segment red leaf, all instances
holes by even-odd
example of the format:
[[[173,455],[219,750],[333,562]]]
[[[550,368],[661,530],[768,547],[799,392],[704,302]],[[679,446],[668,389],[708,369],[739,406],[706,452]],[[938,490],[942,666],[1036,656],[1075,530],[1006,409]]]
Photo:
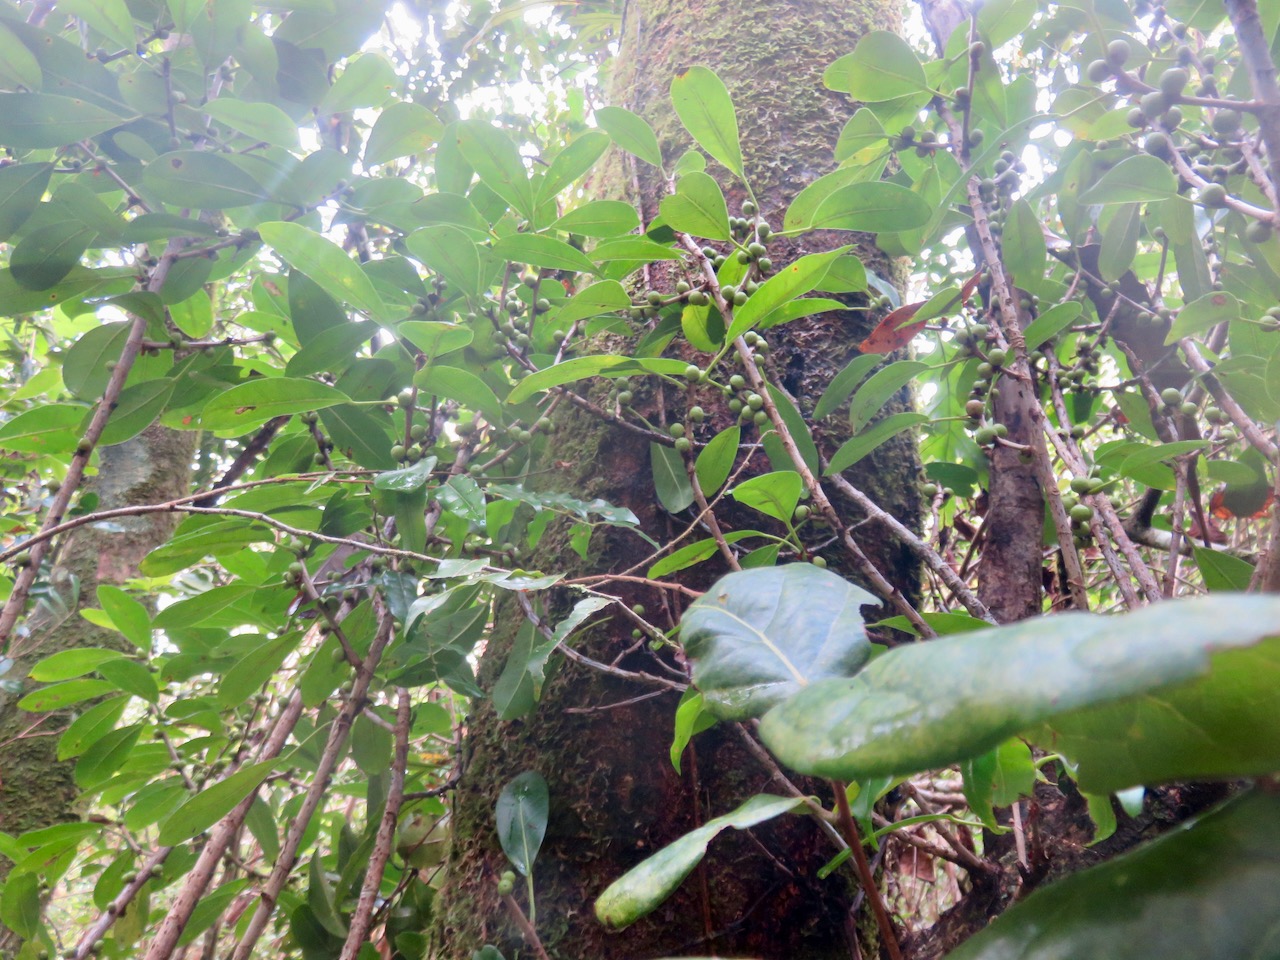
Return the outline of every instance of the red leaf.
[[[960,294],[960,301],[963,306],[967,306],[970,298],[980,282],[982,275],[982,271],[978,271],[962,286]]]
[[[907,323],[927,301],[920,301],[897,308],[884,317],[864,341],[858,345],[862,353],[888,353],[904,347],[924,326],[925,322]]]

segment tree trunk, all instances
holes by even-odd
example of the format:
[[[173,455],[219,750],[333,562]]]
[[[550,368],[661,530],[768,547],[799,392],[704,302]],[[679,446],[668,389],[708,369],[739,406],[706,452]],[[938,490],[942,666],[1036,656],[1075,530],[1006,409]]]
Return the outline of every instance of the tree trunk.
[[[594,900],[610,882],[656,850],[755,793],[784,791],[743,747],[740,731],[724,724],[696,737],[678,775],[669,758],[677,694],[644,687],[567,663],[547,685],[534,715],[500,722],[491,701],[477,702],[469,722],[464,771],[453,805],[450,879],[439,907],[436,957],[463,960],[488,942],[510,957],[531,952],[496,895],[496,879],[508,866],[497,841],[493,807],[504,784],[526,769],[543,773],[551,789],[551,823],[534,871],[539,934],[552,958],[605,960],[705,954],[754,957],[760,960],[846,958],[865,924],[850,916],[853,888],[847,872],[819,881],[815,873],[835,852],[815,826],[800,817],[785,817],[748,835],[730,830],[713,841],[706,861],[659,910],[620,933],[606,930],[593,915]],[[669,84],[680,67],[706,63],[725,80],[735,101],[749,177],[764,217],[777,226],[794,194],[832,167],[832,148],[851,108],[820,84],[825,65],[851,50],[866,30],[897,28],[898,4],[877,0],[721,3],[717,0],[634,0],[626,6],[612,84],[613,102],[639,113],[655,128],[669,167],[691,144],[670,107]],[[648,441],[563,403],[548,461],[530,472],[543,487],[588,500],[598,497],[633,510],[647,534],[665,541],[689,522],[666,514],[655,497]],[[832,377],[854,355],[870,324],[862,310],[804,319],[771,332],[770,380],[785,387],[807,416]],[[568,530],[552,526],[526,565],[576,575],[621,571],[645,560],[652,548],[634,534],[613,526],[597,529],[584,563],[569,548]],[[918,466],[913,442],[904,436],[848,472],[848,479],[909,525],[919,527]],[[627,668],[661,674],[676,661],[630,639],[631,623],[616,619],[586,632],[576,644],[591,657]],[[594,193],[631,198],[649,223],[668,187],[655,168],[617,156],[595,186]],[[862,548],[909,598],[919,593],[916,565],[904,548],[870,524],[857,532]],[[501,608],[481,666],[480,685],[491,691],[523,618],[515,603]],[[673,628],[687,599],[643,585],[614,583],[609,590],[646,607],[650,621]],[[637,383],[633,405],[662,424],[682,415],[685,398]],[[848,233],[770,243],[770,255],[778,264],[851,240]],[[703,442],[734,421],[717,395],[696,398],[709,412],[696,437]],[[717,559],[671,577],[702,589],[725,571]],[[898,271],[866,240],[856,250],[870,269],[892,279]],[[721,181],[733,215],[746,197],[742,187],[711,162],[707,170]],[[842,424],[831,423],[818,445],[830,454]],[[729,516],[730,523],[759,527],[761,517]],[[770,469],[761,452],[751,470]],[[803,783],[802,790],[821,792],[823,784]],[[609,389],[595,386],[596,399],[604,401]],[[831,547],[831,566],[845,571]],[[904,394],[888,410],[904,408]]]
[[[153,513],[80,528],[65,541],[52,572],[50,590],[61,602],[33,604],[19,635],[14,640],[15,662],[6,679],[23,679],[36,662],[56,652],[77,647],[127,647],[120,634],[91,624],[78,614],[81,609],[97,606],[96,587],[100,584],[120,585],[139,575],[138,564],[147,554],[170,539],[178,518],[175,514]],[[74,780],[74,761],[57,760],[58,734],[89,704],[51,714],[33,714],[16,708],[20,694],[0,701],[0,830],[13,836],[81,817],[77,801],[81,791]],[[98,494],[100,509],[169,501],[188,493],[196,432],[175,432],[155,424],[127,443],[101,448],[98,473],[90,488]],[[13,933],[0,925],[0,955],[9,955]],[[9,864],[0,860],[0,872]]]

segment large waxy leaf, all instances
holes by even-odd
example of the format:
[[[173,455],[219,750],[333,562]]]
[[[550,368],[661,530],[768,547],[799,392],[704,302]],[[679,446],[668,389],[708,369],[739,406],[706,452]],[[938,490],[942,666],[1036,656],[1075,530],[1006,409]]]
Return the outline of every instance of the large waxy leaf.
[[[499,841],[508,858],[522,875],[529,875],[545,835],[549,812],[549,796],[547,783],[543,776],[535,771],[526,771],[516,777],[505,786],[498,799],[495,812]]]
[[[606,238],[625,235],[640,225],[639,217],[633,205],[622,201],[608,200],[598,200],[588,202],[572,210],[552,224],[553,229],[587,237]]]
[[[613,355],[596,355],[575,358],[553,365],[530,375],[518,383],[508,396],[508,403],[519,403],[542,390],[581,380],[591,376],[620,377],[648,372],[672,375],[682,374],[687,366],[686,362],[670,358],[640,358],[634,359]]]
[[[1097,204],[1126,203],[1169,199],[1177,196],[1177,181],[1166,163],[1153,156],[1140,154],[1125,159],[1104,174],[1100,180],[1080,196],[1080,203]]]
[[[851,184],[838,189],[822,202],[807,225],[812,229],[836,229],[872,232],[895,232],[921,227],[929,221],[933,212],[929,203],[918,194],[899,185],[888,181],[871,181]]]
[[[679,72],[671,84],[671,97],[674,108],[683,125],[699,146],[740,178],[745,179],[743,161],[734,106],[725,84],[711,69],[701,66],[695,66]]]
[[[250,765],[235,772],[193,796],[163,822],[156,842],[165,845],[176,845],[186,841],[212,826],[258,788],[274,768],[274,760]]]
[[[672,513],[677,513],[689,507],[695,499],[694,491],[686,470],[683,456],[671,447],[651,441],[650,446],[650,459],[655,492],[659,501],[666,510]]]
[[[421,105],[405,101],[393,104],[381,112],[370,134],[364,150],[363,162],[365,166],[380,164],[399,157],[422,152],[438,140],[443,131],[443,125],[431,112]]]
[[[775,310],[792,300],[816,288],[828,273],[833,262],[841,257],[849,248],[845,246],[834,250],[803,256],[784,267],[762,284],[745,304],[735,310],[732,324],[725,336],[731,341],[754,327]]]
[[[142,181],[149,194],[177,207],[211,209],[233,208],[258,203],[266,199],[263,188],[247,173],[223,155],[200,151],[186,150],[165,154],[146,166]]]
[[[842,57],[830,65],[824,74],[824,82],[831,89],[849,94],[856,100],[866,103],[886,101],[928,90],[928,86],[924,70],[913,50],[898,34],[887,31],[871,31],[864,35],[851,54]]]
[[[578,136],[556,156],[544,174],[538,188],[539,204],[552,199],[569,185],[576,181],[592,167],[610,145],[610,138],[602,132],[591,131]]]
[[[207,403],[201,415],[201,421],[204,429],[216,431],[232,430],[244,432],[278,416],[319,409],[350,401],[346,395],[330,386],[308,379],[279,377],[260,379],[237,385],[217,395]]]
[[[852,676],[867,662],[871,651],[859,608],[878,602],[868,592],[812,564],[797,563],[778,568],[738,571],[725,576],[688,608],[681,622],[681,641],[694,666],[693,682],[704,695],[707,709],[722,719],[740,720],[758,715],[811,684],[826,678]]]
[[[701,238],[725,241],[730,239],[727,205],[720,187],[713,178],[704,173],[695,171],[685,174],[678,183],[676,193],[665,197],[661,200],[659,209],[662,217],[671,228]]]
[[[241,133],[266,143],[289,149],[296,149],[298,145],[298,126],[278,107],[269,103],[250,103],[230,97],[224,97],[210,102],[202,108],[209,116]]]
[[[0,242],[6,242],[36,209],[49,183],[53,167],[52,163],[28,163],[0,167]]]
[[[10,259],[10,269],[14,280],[27,289],[45,290],[59,283],[78,264],[81,257],[98,232],[84,223],[74,220],[65,220],[52,223],[34,230],[24,236],[14,249]]]
[[[1219,595],[1158,604],[1132,613],[1113,616],[1067,614],[977,631],[941,641],[894,648],[851,679],[819,681],[770,712],[761,723],[762,738],[782,761],[800,772],[849,780],[932,769],[976,756],[1014,735],[1027,734],[1078,762],[1080,787],[1093,793],[1180,776],[1230,776],[1280,769],[1280,726],[1273,689],[1280,680],[1280,641],[1264,639],[1280,631],[1280,599],[1251,596]]]
[[[410,253],[425,265],[462,292],[475,294],[479,291],[481,266],[476,244],[464,230],[452,224],[440,222],[415,231],[406,238],[405,243]]]
[[[605,924],[617,928],[626,926],[654,910],[677,888],[702,859],[711,840],[728,828],[747,829],[796,809],[802,801],[760,793],[731,812],[712,819],[697,829],[685,835],[635,867],[610,885],[596,901],[596,915]]]
[[[515,145],[505,132],[482,120],[469,120],[458,125],[457,140],[461,153],[472,166],[482,182],[527,218],[532,218],[534,210],[534,199],[532,187],[523,162]]]
[[[662,167],[662,154],[655,134],[647,122],[632,112],[620,107],[610,106],[597,109],[595,113],[597,123],[608,134],[615,144],[639,158],[657,167]]]
[[[947,960],[1035,960],[1052,957],[1106,957],[1110,960],[1200,960],[1207,957],[1274,957],[1280,926],[1275,906],[1280,900],[1280,797],[1251,792],[1137,850],[1034,892],[949,956]]]
[[[306,275],[337,301],[351,305],[379,322],[386,322],[391,318],[387,307],[377,293],[372,282],[356,262],[349,257],[337,244],[296,223],[280,221],[261,224],[258,229],[264,240],[292,266]]]
[[[630,306],[630,299],[622,285],[617,280],[605,280],[593,284],[578,292],[553,315],[555,324],[562,330],[568,330],[570,325],[580,320],[625,309]]]
[[[91,138],[125,122],[121,116],[78,98],[42,93],[0,93],[0,144],[21,150],[52,148]]]
[[[494,255],[511,262],[525,262],[536,267],[590,273],[596,270],[595,264],[583,253],[565,242],[548,236],[536,234],[514,234],[496,242],[493,246]]]
[[[78,428],[87,413],[87,407],[73,404],[47,404],[22,413],[0,425],[0,449],[15,452],[27,452],[43,454],[56,454],[68,452],[76,447],[80,434]]]

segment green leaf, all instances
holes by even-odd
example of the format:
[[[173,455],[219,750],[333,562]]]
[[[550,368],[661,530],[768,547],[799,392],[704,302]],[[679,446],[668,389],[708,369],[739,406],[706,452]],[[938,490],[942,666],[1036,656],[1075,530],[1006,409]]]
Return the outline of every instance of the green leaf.
[[[697,144],[741,179],[746,180],[734,106],[725,84],[711,69],[701,66],[695,66],[678,72],[671,85],[671,100],[679,119]]]
[[[156,842],[164,846],[175,846],[191,839],[211,827],[245,799],[254,794],[273,769],[275,760],[268,760],[248,766],[213,784],[191,798],[178,808],[162,823]]]
[[[804,256],[788,264],[759,286],[746,303],[734,310],[733,320],[726,335],[727,339],[731,341],[752,329],[774,311],[796,298],[816,288],[826,276],[832,264],[849,250],[848,245],[836,249]]]
[[[625,927],[654,910],[680,885],[702,859],[711,840],[728,828],[747,829],[797,809],[802,802],[794,798],[784,798],[760,793],[752,797],[733,811],[710,820],[702,826],[687,834],[639,864],[609,886],[596,901],[595,912],[601,922],[613,928]]]
[[[33,872],[25,872],[12,875],[8,878],[0,895],[0,921],[17,935],[24,938],[35,938],[41,929],[41,916],[42,910],[38,875]]]
[[[804,487],[803,481],[799,474],[790,470],[780,470],[749,478],[733,488],[731,495],[738,502],[785,523],[789,522],[794,513]]]
[[[732,572],[717,582],[685,612],[680,628],[683,648],[694,664],[693,682],[706,698],[706,708],[722,719],[740,720],[758,716],[806,687],[825,678],[853,676],[866,664],[871,652],[860,609],[878,602],[869,593],[833,574],[805,562],[779,567]]]
[[[42,85],[43,77],[39,62],[29,49],[9,27],[0,22],[0,81],[6,88],[24,87],[31,91],[38,91]]]
[[[891,415],[864,429],[856,436],[845,442],[832,457],[826,471],[827,475],[841,472],[857,463],[887,441],[916,425],[931,420],[927,414],[903,412]]]
[[[120,659],[125,655],[117,650],[101,648],[84,647],[60,651],[41,660],[32,667],[30,674],[31,679],[45,683],[75,679],[95,671],[102,664],[110,660]]]
[[[656,167],[662,168],[662,155],[656,136],[648,123],[636,114],[621,107],[609,106],[600,108],[595,111],[596,122],[610,137],[617,146]]]
[[[918,361],[905,360],[892,363],[872,375],[855,393],[850,405],[849,421],[854,431],[861,431],[884,406],[891,396],[929,368],[928,364]]]
[[[1041,221],[1025,198],[1019,198],[1009,211],[1002,239],[1001,248],[1005,269],[1015,283],[1024,288],[1034,289],[1043,277],[1047,258],[1047,250]]]
[[[53,168],[53,163],[25,163],[0,167],[0,242],[7,242],[36,209],[48,186]],[[0,59],[4,54],[0,50]]]
[[[46,454],[66,453],[75,448],[80,436],[79,425],[83,421],[87,407],[71,404],[50,404],[27,411],[0,425],[0,450]]]
[[[91,679],[78,679],[52,685],[29,693],[17,702],[18,709],[34,712],[50,712],[118,691],[116,684],[105,680]]]
[[[522,875],[529,876],[545,835],[549,812],[549,798],[547,782],[537,771],[525,771],[509,782],[500,793],[495,809],[498,837],[504,853]]]
[[[387,162],[400,157],[421,153],[438,141],[443,132],[444,126],[431,112],[421,105],[407,101],[393,104],[381,111],[366,143],[362,163],[367,167]]]
[[[1241,304],[1234,296],[1223,291],[1213,291],[1187,304],[1179,310],[1165,339],[1165,344],[1170,345],[1185,337],[1207,330],[1221,323],[1239,319]]]
[[[665,260],[682,260],[683,252],[641,237],[625,237],[600,243],[591,252],[592,260],[602,263],[614,260],[633,260],[641,262],[655,262]]]
[[[370,340],[379,329],[376,323],[369,322],[340,323],[323,330],[291,357],[285,367],[285,374],[290,377],[303,377],[322,372],[342,372],[350,366],[362,344]]]
[[[1035,958],[1104,956],[1111,960],[1201,960],[1205,957],[1270,957],[1280,928],[1273,907],[1280,894],[1280,798],[1253,791],[1131,852],[1038,889],[950,954],[947,960],[1031,960]]]
[[[343,113],[362,108],[380,107],[401,84],[391,63],[382,54],[365,52],[348,61],[344,70],[316,108],[320,115]]]
[[[103,445],[120,444],[136,436],[153,423],[165,408],[175,388],[175,381],[165,378],[142,381],[125,388],[119,397],[99,441]]]
[[[1141,230],[1141,204],[1117,205],[1103,231],[1098,267],[1100,276],[1109,283],[1119,279],[1129,268],[1137,254],[1137,244]]]
[[[1204,547],[1193,547],[1194,559],[1200,571],[1206,587],[1210,592],[1245,591],[1249,588],[1255,568],[1247,561],[1223,552]]]
[[[147,164],[142,176],[142,183],[148,194],[176,207],[215,210],[239,207],[259,203],[266,199],[263,189],[249,174],[223,155],[209,152],[189,150],[168,153]]]
[[[842,57],[830,65],[824,73],[823,81],[829,89],[849,94],[853,99],[865,103],[882,102],[929,90],[924,70],[915,53],[902,37],[890,31],[877,30],[866,33],[859,41],[852,54]]]
[[[481,412],[494,423],[501,422],[503,405],[490,386],[469,370],[447,366],[433,365],[424,368],[414,376],[414,382],[420,391],[453,399]]]
[[[898,647],[878,658],[853,679],[818,681],[769,713],[762,722],[762,738],[781,761],[801,773],[849,780],[932,769],[973,757],[1020,733],[1077,762],[1080,789],[1099,794],[1144,782],[1253,773],[1280,767],[1280,724],[1275,723],[1273,697],[1260,689],[1277,681],[1279,643],[1262,641],[1280,620],[1280,601],[1264,597],[1218,596],[1160,603],[1131,613],[1109,616],[1066,614],[958,635],[943,642]]]
[[[1165,200],[1177,197],[1177,181],[1165,162],[1147,154],[1139,154],[1125,159],[1109,170],[1090,188],[1080,195],[1079,202],[1085,204],[1107,204]]]
[[[691,505],[696,497],[686,471],[683,456],[672,447],[650,441],[650,455],[653,479],[657,497],[662,506],[670,513],[679,513]]]
[[[151,647],[151,620],[146,607],[120,588],[110,584],[99,584],[96,590],[96,595],[101,608],[109,617],[115,629],[141,651],[148,652]]]
[[[27,289],[45,290],[59,283],[79,262],[81,257],[97,235],[96,230],[79,221],[67,220],[49,224],[27,233],[15,247],[10,258],[10,270],[14,280]]]
[[[686,362],[668,358],[646,358],[634,359],[620,356],[599,354],[570,359],[530,374],[516,385],[508,396],[507,402],[511,404],[520,403],[537,393],[551,388],[585,379],[592,376],[618,377],[642,374],[646,372],[663,373],[674,376],[683,373],[687,366]]]
[[[231,97],[225,97],[208,102],[201,109],[214,119],[251,138],[288,149],[297,149],[299,144],[297,124],[278,107],[269,103],[251,103]]]
[[[465,347],[473,341],[474,333],[470,328],[456,324],[437,321],[405,321],[396,326],[397,334],[419,349],[429,362],[439,356]]]
[[[303,636],[300,631],[292,631],[274,639],[265,639],[242,656],[225,674],[218,685],[218,700],[225,708],[246,702],[278,670],[286,657],[297,647]]]
[[[367,275],[337,244],[297,223],[278,221],[259,225],[258,229],[264,241],[271,245],[280,256],[296,269],[307,276],[338,302],[351,305],[381,323],[390,322],[391,315]]]
[[[660,214],[670,228],[701,238],[728,241],[730,237],[727,206],[722,191],[714,179],[705,173],[691,172],[681,177],[675,194],[663,197],[659,205]]]
[[[626,309],[630,306],[631,301],[621,283],[615,280],[605,280],[594,283],[578,292],[552,315],[554,323],[561,329],[567,331],[571,325],[581,320]]]
[[[698,564],[712,556],[718,551],[718,544],[714,538],[708,538],[687,545],[671,553],[651,566],[647,574],[651,578],[660,577]],[[732,544],[749,537],[761,535],[756,531],[748,530],[726,532],[723,537],[726,543]]]
[[[806,226],[810,229],[839,229],[876,233],[908,230],[925,225],[932,218],[933,210],[929,203],[918,194],[895,183],[887,181],[872,181],[852,184],[839,188],[821,203]]]
[[[126,122],[126,118],[80,98],[42,93],[0,93],[0,144],[19,150],[55,148],[92,138]]]
[[[1076,301],[1070,301],[1063,303],[1055,304],[1026,326],[1024,333],[1027,351],[1035,350],[1053,337],[1060,333],[1078,319],[1083,311],[1083,305]]]
[[[431,225],[415,231],[406,238],[405,245],[411,254],[461,292],[474,295],[479,293],[481,284],[481,266],[476,244],[464,230],[452,224],[443,223]]]
[[[681,759],[685,749],[693,736],[715,725],[716,721],[715,717],[704,709],[704,698],[692,688],[688,688],[683,695],[675,715],[673,742],[670,751],[671,762],[677,774],[681,773]]]
[[[699,485],[706,498],[711,498],[728,479],[737,457],[741,439],[741,430],[737,425],[721,431],[707,443],[697,456],[695,470]]]
[[[457,133],[458,146],[462,154],[471,165],[482,182],[528,219],[533,219],[535,206],[532,185],[516,147],[505,132],[480,119],[475,119],[459,123]]]
[[[334,388],[313,380],[282,377],[257,379],[232,387],[213,397],[205,406],[201,414],[201,422],[204,429],[215,431],[234,431],[239,435],[278,416],[320,409],[342,403],[350,402],[347,396]]]
[[[813,416],[815,420],[823,419],[838,408],[864,378],[868,372],[882,361],[882,356],[873,354],[856,356],[833,378],[816,405]]]
[[[624,235],[640,226],[639,217],[633,205],[622,201],[608,200],[594,200],[576,207],[553,223],[551,229],[594,238],[606,238]]]
[[[597,267],[585,254],[563,241],[541,234],[514,234],[497,241],[493,246],[493,253],[500,258],[509,262],[524,262],[537,267],[586,273],[594,273]]]
[[[605,133],[589,131],[578,136],[555,157],[538,187],[539,204],[552,199],[590,170],[609,146],[611,140]],[[619,204],[622,201],[600,201]]]

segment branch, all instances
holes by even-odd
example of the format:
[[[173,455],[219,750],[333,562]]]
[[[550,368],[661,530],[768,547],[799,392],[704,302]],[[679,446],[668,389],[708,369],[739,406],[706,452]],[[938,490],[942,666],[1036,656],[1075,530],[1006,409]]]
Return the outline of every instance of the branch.
[[[1259,103],[1255,112],[1259,122],[1262,138],[1267,147],[1273,194],[1277,199],[1276,222],[1280,224],[1280,87],[1277,83],[1277,69],[1271,58],[1269,43],[1263,32],[1257,9],[1256,0],[1225,0],[1226,9],[1233,26],[1238,46],[1249,74],[1254,93]]]

